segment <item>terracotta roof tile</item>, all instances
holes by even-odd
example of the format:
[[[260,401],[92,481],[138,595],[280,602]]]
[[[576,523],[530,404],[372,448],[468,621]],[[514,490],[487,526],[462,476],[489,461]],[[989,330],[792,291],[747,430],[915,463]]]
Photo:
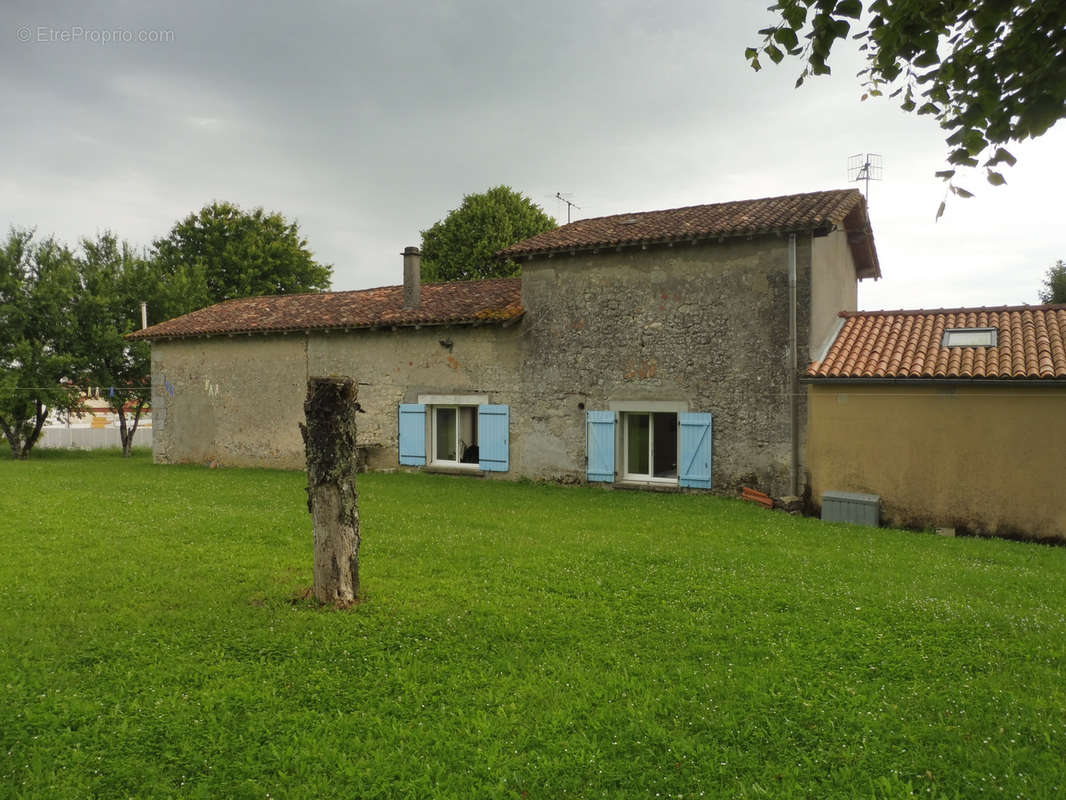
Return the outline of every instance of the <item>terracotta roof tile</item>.
[[[1066,380],[1066,305],[1044,305],[969,309],[842,312],[844,324],[823,360],[810,365],[807,375],[817,378],[926,378],[1021,379]],[[997,328],[998,336],[996,347],[941,347],[944,330],[959,328]]]
[[[129,335],[130,339],[157,339],[254,332],[260,333],[311,330],[355,329],[383,326],[406,326],[444,324],[470,324],[503,322],[519,318],[524,312],[521,302],[521,283],[519,277],[422,285],[420,307],[411,309],[403,308],[403,286],[393,286],[357,291],[256,297],[230,300],[167,321]]]
[[[580,220],[534,236],[499,251],[498,256],[510,258],[621,246],[699,240],[733,236],[827,229],[843,225],[856,237],[852,243],[863,277],[881,277],[863,196],[857,189],[843,189],[616,215]]]

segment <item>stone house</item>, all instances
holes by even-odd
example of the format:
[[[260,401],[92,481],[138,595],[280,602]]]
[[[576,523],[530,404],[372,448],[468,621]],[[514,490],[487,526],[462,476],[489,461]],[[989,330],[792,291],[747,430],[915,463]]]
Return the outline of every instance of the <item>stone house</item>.
[[[216,461],[221,464],[300,468],[304,461],[298,425],[308,376],[349,374],[359,381],[359,433],[369,468],[405,467],[482,476],[650,486],[730,489],[746,483],[776,495],[799,494],[806,485],[806,399],[798,383],[800,372],[834,329],[839,311],[856,309],[858,279],[881,277],[864,199],[858,191],[846,189],[580,220],[519,243],[500,253],[522,262],[522,278],[419,285],[417,248],[404,253],[404,284],[361,291],[239,299],[212,306],[132,334],[152,342],[154,451],[157,462]]]
[[[815,502],[829,489],[875,494],[881,497],[882,519],[893,525],[954,528],[975,533],[1066,540],[1066,500],[1062,494],[1066,468],[1066,304],[1012,307],[842,313],[829,347],[808,370],[809,435],[808,456]]]

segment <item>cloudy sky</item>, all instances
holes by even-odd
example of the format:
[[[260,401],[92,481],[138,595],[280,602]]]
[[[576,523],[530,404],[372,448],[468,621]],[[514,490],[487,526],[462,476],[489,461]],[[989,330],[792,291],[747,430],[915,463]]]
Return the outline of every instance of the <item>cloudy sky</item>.
[[[883,155],[884,180],[870,185],[871,216],[885,279],[861,284],[862,309],[1034,303],[1045,269],[1066,254],[1061,196],[1066,182],[1066,125],[1011,150],[1020,158],[1005,187],[991,188],[978,174],[963,182],[979,196],[950,202],[945,219],[933,221],[945,188],[932,174],[943,167],[944,145],[936,123],[900,112],[892,100],[859,102],[858,53],[839,52],[830,62],[834,74],[793,90],[798,62],[751,72],[742,53],[769,19],[766,0],[681,2],[426,2],[210,3],[76,2],[7,2],[0,11],[0,85],[3,107],[0,213],[8,225],[30,226],[71,243],[109,228],[136,245],[148,245],[181,218],[215,199],[265,207],[297,220],[318,260],[334,265],[334,289],[357,289],[400,282],[401,250],[469,194],[507,183],[565,222],[567,208],[553,197],[563,191],[578,205],[577,218],[847,186],[847,156],[865,151]]]

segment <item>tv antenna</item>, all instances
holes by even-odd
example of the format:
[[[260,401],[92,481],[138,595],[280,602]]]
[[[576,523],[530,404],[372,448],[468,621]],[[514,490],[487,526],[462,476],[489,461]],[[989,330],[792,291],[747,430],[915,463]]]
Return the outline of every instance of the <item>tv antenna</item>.
[[[572,202],[569,198],[571,193],[566,193],[556,192],[555,198],[567,204],[567,224],[571,223],[571,209],[575,208],[581,211],[581,207]]]
[[[873,153],[862,153],[853,155],[848,158],[848,180],[854,182],[865,182],[864,195],[869,205],[869,180],[883,180],[882,155]]]

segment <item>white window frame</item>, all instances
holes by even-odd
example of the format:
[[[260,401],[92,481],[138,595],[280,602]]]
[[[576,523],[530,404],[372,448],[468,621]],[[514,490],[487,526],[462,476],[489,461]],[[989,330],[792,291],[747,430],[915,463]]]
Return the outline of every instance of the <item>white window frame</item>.
[[[488,395],[418,395],[418,402],[426,407],[427,466],[445,467],[451,469],[478,471],[480,467],[478,462],[462,462],[461,437],[461,408],[474,408],[474,424],[479,438],[481,431],[477,430],[478,420],[477,407],[488,404]],[[438,459],[436,430],[437,424],[437,411],[441,408],[454,408],[456,413],[456,460]],[[476,440],[473,444],[479,444]]]
[[[619,466],[618,473],[621,481],[633,483],[644,483],[666,485],[680,485],[680,421],[679,414],[683,412],[670,407],[662,407],[677,405],[670,403],[651,403],[647,406],[660,406],[652,409],[645,407],[627,409],[619,411],[619,420],[620,424],[618,456]],[[675,417],[675,475],[671,477],[659,477],[654,475],[655,436],[654,431],[654,414],[672,413]],[[649,473],[629,473],[628,457],[629,453],[629,418],[638,415],[648,416],[648,461]]]

